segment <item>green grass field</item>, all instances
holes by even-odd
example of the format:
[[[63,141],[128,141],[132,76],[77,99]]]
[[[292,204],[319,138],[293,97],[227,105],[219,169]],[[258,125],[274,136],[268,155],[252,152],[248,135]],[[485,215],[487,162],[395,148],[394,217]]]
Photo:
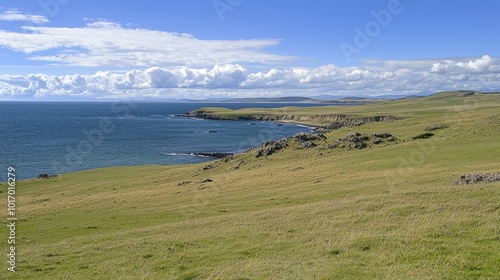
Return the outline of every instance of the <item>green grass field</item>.
[[[462,174],[500,171],[500,94],[449,92],[422,98],[392,101],[362,106],[230,110],[218,108],[204,108],[218,115],[289,114],[305,116],[343,114],[354,117],[395,116],[403,118],[397,121],[370,123],[356,127],[346,127],[327,133],[327,139],[316,141],[316,148],[305,149],[291,140],[288,147],[269,156],[256,158],[254,150],[237,156],[227,162],[220,160],[210,163],[214,168],[203,170],[204,165],[117,167],[66,174],[48,180],[36,179],[17,182],[18,213],[16,273],[7,272],[7,210],[0,211],[3,265],[0,279],[500,279],[500,182],[469,185],[452,185]],[[327,145],[351,132],[372,133],[389,132],[398,139],[395,143],[384,143],[363,149],[329,149]],[[411,139],[426,132],[425,127],[444,123],[448,128],[432,131],[435,135],[427,139]],[[2,183],[0,197],[3,206],[7,200],[6,184]]]

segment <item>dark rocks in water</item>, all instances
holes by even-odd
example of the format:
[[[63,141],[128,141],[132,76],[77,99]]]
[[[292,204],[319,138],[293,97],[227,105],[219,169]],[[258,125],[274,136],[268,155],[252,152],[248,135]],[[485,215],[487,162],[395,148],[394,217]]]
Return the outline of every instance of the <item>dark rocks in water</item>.
[[[466,185],[482,183],[489,183],[493,182],[500,181],[500,172],[493,172],[489,173],[473,173],[465,174],[460,176],[460,180],[453,182],[453,184],[460,185]]]
[[[214,130],[207,130],[203,131],[201,130],[197,130],[193,132],[198,133],[218,133],[218,131]]]
[[[262,144],[259,150],[258,149],[254,157],[258,158],[263,156],[267,156],[272,154],[288,146],[287,140],[285,139],[281,139],[283,140],[273,141],[268,141]]]
[[[50,175],[46,173],[41,173],[35,178],[42,179],[48,179],[53,178],[58,176],[56,175]]]
[[[256,123],[250,123],[250,125],[256,125]]]
[[[441,129],[448,128],[448,126],[444,124],[438,124],[436,125],[430,126],[425,129],[425,130],[430,131]]]
[[[285,126],[283,124],[279,124],[276,126]]]
[[[233,154],[231,153],[211,152],[195,152],[197,153],[193,153],[193,155],[198,156],[210,157],[215,158],[223,158],[231,156],[233,156]]]
[[[425,133],[418,135],[414,137],[411,138],[413,139],[427,139],[435,135],[434,133]]]

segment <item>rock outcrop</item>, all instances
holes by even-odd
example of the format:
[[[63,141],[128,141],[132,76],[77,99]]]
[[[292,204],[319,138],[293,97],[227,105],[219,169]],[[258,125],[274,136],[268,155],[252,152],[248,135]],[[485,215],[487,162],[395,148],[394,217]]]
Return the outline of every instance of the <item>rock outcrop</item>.
[[[384,138],[388,138],[392,137],[392,134],[387,132],[382,132],[384,133],[377,133],[371,134],[375,137],[382,138],[386,139]]]
[[[206,165],[201,169],[204,170],[209,170],[213,168],[214,167],[210,164]]]
[[[272,141],[268,141],[262,144],[258,150],[256,152],[255,157],[258,158],[262,156],[268,156],[288,146],[287,139],[281,139],[283,140]]]
[[[46,173],[41,173],[35,178],[42,179],[48,179],[57,177],[57,175],[50,175]]]
[[[415,140],[418,139],[427,139],[435,135],[434,133],[424,133],[413,137],[411,138]]]
[[[449,128],[448,127],[448,126],[444,124],[435,124],[437,125],[430,126],[425,129],[425,130],[430,131],[441,129]]]
[[[327,138],[324,134],[320,133],[315,134],[313,133],[306,133],[300,132],[302,133],[298,133],[291,137],[293,139],[297,142],[301,143],[309,141],[320,140],[328,139]]]
[[[387,142],[395,142],[397,139],[387,132],[379,133],[372,134],[371,136],[365,133],[363,134],[359,132],[348,133],[345,137],[338,139],[332,143],[328,145],[328,149],[344,148],[363,149],[371,146],[370,144],[374,145],[378,145]]]
[[[193,153],[193,155],[198,156],[208,157],[217,158],[224,158],[233,156],[233,154],[231,153],[211,152],[195,152],[197,153]]]
[[[453,183],[453,184],[460,185],[466,185],[482,183],[489,183],[493,182],[500,181],[500,172],[493,172],[489,173],[472,173],[461,175],[459,180],[454,182]]]

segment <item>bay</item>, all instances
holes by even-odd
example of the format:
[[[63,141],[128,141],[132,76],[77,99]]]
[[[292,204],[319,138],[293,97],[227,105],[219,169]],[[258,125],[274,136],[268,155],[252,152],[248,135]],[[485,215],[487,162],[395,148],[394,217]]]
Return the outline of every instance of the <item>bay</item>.
[[[132,166],[148,164],[186,164],[204,162],[213,159],[191,155],[197,152],[215,152],[238,153],[266,141],[284,138],[299,132],[309,132],[311,128],[290,124],[279,125],[273,122],[227,121],[201,120],[174,116],[202,107],[225,107],[233,109],[252,107],[314,106],[319,104],[291,103],[187,103],[73,102],[0,102],[0,160],[1,176],[4,177],[8,166],[16,167],[18,179],[34,178],[40,173],[55,174],[113,166]]]

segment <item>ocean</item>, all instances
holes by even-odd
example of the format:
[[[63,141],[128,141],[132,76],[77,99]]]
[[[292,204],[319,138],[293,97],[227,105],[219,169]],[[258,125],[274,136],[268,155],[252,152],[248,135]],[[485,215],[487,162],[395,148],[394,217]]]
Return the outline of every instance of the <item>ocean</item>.
[[[100,102],[0,102],[0,181],[5,181],[7,167],[15,167],[17,179],[33,178],[43,172],[51,175],[111,166],[132,166],[148,164],[186,164],[204,162],[214,159],[192,155],[198,152],[212,153],[216,152],[235,153],[257,146],[266,141],[280,139],[301,132],[309,132],[311,128],[290,124],[279,125],[273,122],[229,121],[202,120],[174,116],[202,107],[225,107],[233,109],[252,107],[314,106],[320,104],[284,103],[194,103]]]

